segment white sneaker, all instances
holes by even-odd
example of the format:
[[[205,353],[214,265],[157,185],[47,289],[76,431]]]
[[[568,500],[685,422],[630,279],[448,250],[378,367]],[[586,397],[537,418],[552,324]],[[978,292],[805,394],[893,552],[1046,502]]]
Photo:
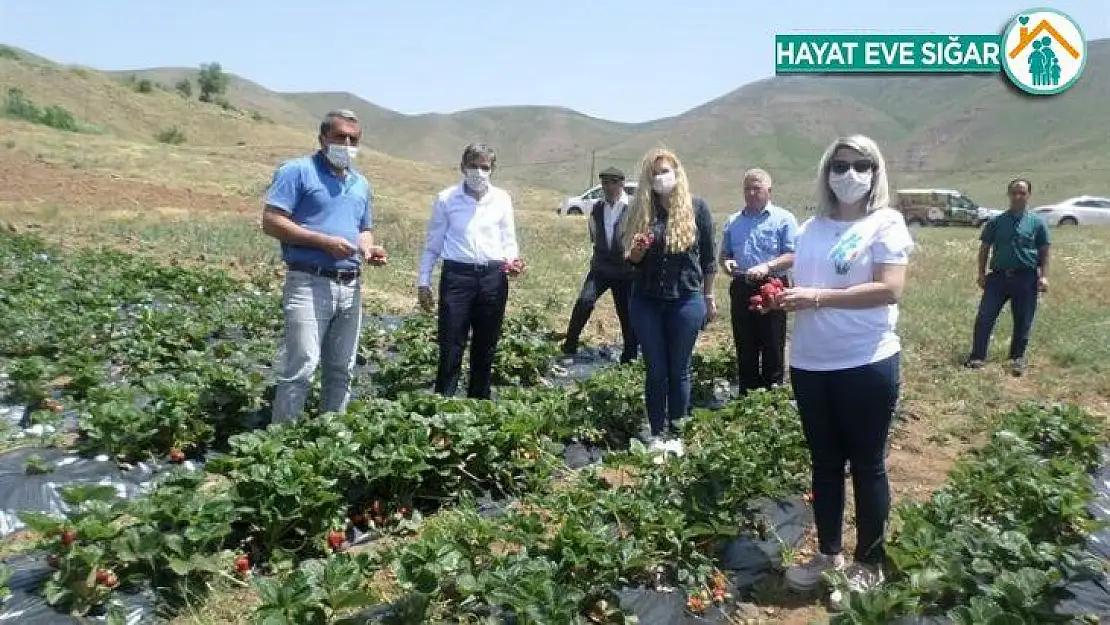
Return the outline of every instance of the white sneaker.
[[[853,563],[845,568],[844,573],[846,580],[846,586],[839,586],[833,590],[829,598],[830,607],[836,611],[840,611],[850,595],[854,593],[865,593],[878,587],[885,581],[885,577],[881,565],[869,565],[858,563]]]
[[[814,590],[823,580],[825,571],[844,570],[846,563],[842,553],[834,556],[818,553],[806,562],[789,568],[784,575],[787,587],[796,592],[805,593]]]
[[[684,453],[684,444],[681,438],[676,438],[668,441],[663,444],[664,453],[670,453],[678,457],[682,456]]]

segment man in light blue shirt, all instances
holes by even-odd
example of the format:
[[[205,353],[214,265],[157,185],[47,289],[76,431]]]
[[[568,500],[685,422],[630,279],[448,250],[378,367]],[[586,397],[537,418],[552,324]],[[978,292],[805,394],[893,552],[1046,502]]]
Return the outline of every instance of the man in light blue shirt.
[[[770,175],[762,169],[750,169],[744,176],[745,207],[728,218],[724,226],[718,262],[726,274],[733,277],[730,288],[732,330],[737,351],[740,392],[781,385],[785,377],[785,344],[787,324],[786,312],[780,310],[751,310],[750,297],[759,293],[763,284],[776,278],[788,287],[788,271],[793,265],[798,224],[794,214],[770,203],[772,181]]]
[[[352,168],[362,133],[356,116],[348,110],[328,112],[320,125],[318,152],[287,161],[276,170],[265,196],[262,226],[264,233],[279,240],[287,270],[282,302],[286,326],[272,415],[273,423],[292,420],[303,412],[310,384],[318,365],[322,365],[321,412],[340,412],[346,408],[362,320],[360,279],[362,262],[374,265],[386,264],[386,250],[374,244],[372,233],[372,190],[366,178]]]

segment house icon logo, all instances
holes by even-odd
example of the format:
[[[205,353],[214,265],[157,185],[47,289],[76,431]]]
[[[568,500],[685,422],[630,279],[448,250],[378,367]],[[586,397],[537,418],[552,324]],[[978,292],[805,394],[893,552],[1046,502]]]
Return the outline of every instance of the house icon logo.
[[[1049,95],[1061,93],[1069,88],[1077,81],[1085,66],[1087,54],[1086,41],[1078,24],[1065,13],[1050,8],[1035,8],[1016,15],[1008,25],[1002,37],[1002,65],[1006,74],[1013,83],[1027,93],[1034,95]]]

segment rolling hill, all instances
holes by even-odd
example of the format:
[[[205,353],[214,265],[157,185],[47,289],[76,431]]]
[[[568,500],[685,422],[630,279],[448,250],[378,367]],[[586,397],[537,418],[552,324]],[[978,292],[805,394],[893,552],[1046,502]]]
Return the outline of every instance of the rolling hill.
[[[221,111],[221,115],[260,117],[259,132],[285,137],[302,137],[325,110],[342,107],[354,109],[365,122],[366,145],[402,159],[430,163],[450,176],[463,144],[480,138],[499,150],[500,177],[514,186],[529,185],[574,194],[593,182],[590,174],[612,164],[631,172],[646,149],[662,143],[676,150],[686,163],[696,190],[722,211],[736,204],[741,171],[752,166],[766,167],[776,179],[778,197],[793,205],[808,203],[814,165],[824,146],[837,135],[861,131],[872,136],[884,147],[896,185],[959,186],[987,205],[1001,202],[1004,182],[1014,175],[1029,175],[1037,181],[1039,199],[1046,200],[1074,194],[1110,192],[1110,163],[1105,150],[1110,132],[1110,39],[1091,42],[1084,78],[1068,92],[1049,99],[1020,96],[1002,77],[964,76],[878,77],[775,77],[751,83],[682,114],[642,124],[628,124],[598,119],[565,108],[536,106],[489,107],[448,114],[408,115],[375,105],[349,93],[278,93],[234,75],[226,97],[240,112]],[[171,92],[157,93],[150,106],[129,111],[137,120],[107,120],[110,131],[139,139],[172,121],[154,104],[178,97]],[[196,108],[212,109],[193,101],[172,113],[202,138],[220,141],[244,134],[243,126],[223,127],[206,112],[203,123],[190,116]],[[197,73],[193,68],[157,68],[113,72],[92,77],[83,69],[84,80],[121,82],[134,76],[169,85]]]
[[[596,171],[611,164],[634,170],[640,156],[652,146],[663,142],[683,157],[700,192],[717,206],[735,203],[739,175],[746,167],[765,166],[780,181],[779,188],[794,203],[807,202],[815,162],[826,144],[837,135],[860,132],[874,136],[885,149],[896,183],[962,187],[985,203],[1001,202],[1002,188],[1011,175],[1029,175],[1038,179],[1039,196],[1110,192],[1110,157],[1106,150],[1110,135],[1110,39],[1089,42],[1090,55],[1083,79],[1069,91],[1053,98],[1031,98],[1017,93],[1001,76],[845,77],[777,77],[752,83],[677,116],[637,125],[599,120],[568,110],[549,107],[505,107],[478,109],[446,115],[401,115],[346,94],[286,94],[314,115],[336,106],[350,107],[374,120],[367,130],[370,141],[384,151],[417,160],[453,164],[463,143],[480,136],[504,153],[502,174],[568,192],[580,191],[590,180],[591,156],[596,151]]]

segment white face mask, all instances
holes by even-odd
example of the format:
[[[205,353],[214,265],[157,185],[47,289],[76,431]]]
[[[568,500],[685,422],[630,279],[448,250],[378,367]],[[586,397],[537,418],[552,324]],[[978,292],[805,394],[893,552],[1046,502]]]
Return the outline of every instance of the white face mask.
[[[349,168],[357,155],[359,147],[340,144],[327,144],[326,158],[337,168],[345,169]]]
[[[846,204],[855,203],[867,195],[871,188],[872,182],[872,172],[857,173],[854,169],[850,169],[842,174],[830,173],[828,181],[833,192],[840,201]]]
[[[652,186],[654,191],[662,195],[667,195],[676,187],[676,177],[674,171],[668,171],[661,174],[654,175]]]
[[[481,193],[486,191],[488,187],[491,172],[476,168],[469,168],[465,170],[465,183],[467,187],[476,192]]]

